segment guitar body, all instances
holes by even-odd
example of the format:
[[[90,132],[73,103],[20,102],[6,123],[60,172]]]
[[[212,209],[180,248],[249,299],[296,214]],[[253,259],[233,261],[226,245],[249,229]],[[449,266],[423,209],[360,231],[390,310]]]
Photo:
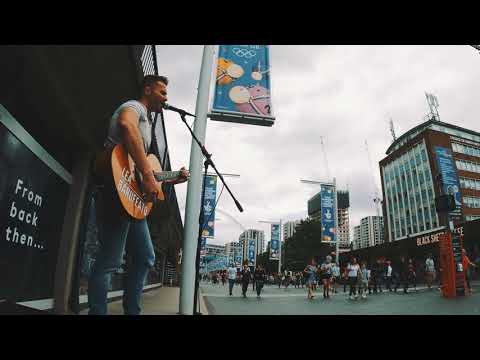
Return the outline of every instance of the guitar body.
[[[116,191],[118,198],[124,209],[130,216],[136,219],[144,219],[150,212],[153,206],[153,202],[148,202],[143,199],[143,190],[141,184],[141,179],[138,173],[136,173],[134,161],[128,153],[125,147],[121,144],[117,144],[113,149],[104,151],[97,156],[94,167],[94,171],[98,178],[100,178],[105,185],[113,187]],[[151,165],[154,173],[158,173],[163,172],[159,161],[153,154],[149,154],[147,158]],[[162,202],[165,198],[161,186],[159,181],[160,189],[157,195],[157,200]]]

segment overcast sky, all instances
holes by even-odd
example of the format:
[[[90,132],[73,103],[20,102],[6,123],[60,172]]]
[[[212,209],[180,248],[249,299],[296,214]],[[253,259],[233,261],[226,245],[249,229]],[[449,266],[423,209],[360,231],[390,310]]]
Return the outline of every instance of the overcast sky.
[[[307,218],[307,201],[319,191],[319,187],[300,183],[300,179],[327,181],[327,172],[320,142],[323,137],[331,177],[336,176],[338,189],[350,189],[350,214],[351,230],[364,217],[377,214],[373,203],[374,187],[378,187],[381,195],[381,186],[378,162],[386,156],[385,152],[392,141],[389,128],[389,118],[393,119],[396,135],[400,135],[422,122],[429,111],[425,96],[425,90],[438,97],[440,120],[480,132],[480,121],[476,113],[479,104],[480,84],[480,54],[468,46],[344,46],[313,45],[309,46],[289,46],[271,45],[270,52],[273,114],[277,117],[273,127],[267,127],[208,121],[205,144],[220,172],[241,175],[225,179],[245,210],[240,214],[226,190],[219,201],[214,239],[209,243],[222,244],[237,240],[244,227],[265,230],[266,240],[270,240],[270,226],[257,221],[294,220]],[[169,103],[194,113],[203,46],[162,46],[157,46],[159,73],[169,77]],[[166,129],[173,169],[189,165],[191,140],[186,128],[175,113],[165,112]],[[179,207],[184,217],[187,184],[176,185]],[[372,162],[370,166],[364,140],[368,141]],[[217,195],[222,188],[219,180]]]

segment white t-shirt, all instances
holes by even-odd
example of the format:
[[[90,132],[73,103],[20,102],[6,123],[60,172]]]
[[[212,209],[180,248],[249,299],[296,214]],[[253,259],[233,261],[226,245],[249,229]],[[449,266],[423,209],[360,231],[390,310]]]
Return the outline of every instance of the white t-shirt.
[[[425,263],[426,265],[426,271],[429,272],[434,272],[435,270],[434,263],[433,259],[428,258]]]
[[[228,279],[233,280],[235,280],[237,275],[237,269],[235,267],[232,267],[228,268]]]
[[[358,269],[359,271],[360,267],[358,264],[352,265],[354,264],[349,264],[347,268],[348,270],[348,276],[351,277],[357,277]]]
[[[118,125],[118,118],[119,114],[123,109],[128,108],[132,109],[138,114],[139,118],[138,128],[141,134],[144,145],[145,152],[147,152],[150,146],[152,133],[151,132],[152,124],[149,119],[146,108],[143,104],[135,100],[131,100],[124,103],[117,108],[111,118],[110,121],[107,139],[106,138],[105,145],[107,147],[113,147],[112,145],[123,143],[123,139],[120,127]]]
[[[392,267],[389,265],[388,264],[387,271],[387,277],[391,277],[392,273]]]

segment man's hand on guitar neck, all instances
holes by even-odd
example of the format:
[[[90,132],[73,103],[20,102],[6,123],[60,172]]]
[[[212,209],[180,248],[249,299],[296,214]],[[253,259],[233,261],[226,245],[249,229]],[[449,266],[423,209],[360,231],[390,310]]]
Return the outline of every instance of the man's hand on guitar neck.
[[[180,170],[180,174],[176,179],[164,181],[167,183],[173,185],[179,184],[188,181],[190,174],[186,169],[187,168],[183,167]]]

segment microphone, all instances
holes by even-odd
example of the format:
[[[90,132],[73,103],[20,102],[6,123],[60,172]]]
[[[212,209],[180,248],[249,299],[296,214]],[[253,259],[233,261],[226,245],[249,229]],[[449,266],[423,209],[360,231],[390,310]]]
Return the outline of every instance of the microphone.
[[[194,117],[196,116],[182,109],[180,109],[166,103],[163,104],[163,109],[173,111],[178,113],[182,115],[188,115]]]

